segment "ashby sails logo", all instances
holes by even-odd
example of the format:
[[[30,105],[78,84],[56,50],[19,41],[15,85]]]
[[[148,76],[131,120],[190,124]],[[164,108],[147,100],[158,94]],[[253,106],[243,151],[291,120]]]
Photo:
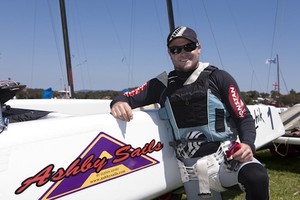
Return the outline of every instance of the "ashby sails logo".
[[[102,132],[91,142],[91,143],[80,156],[73,161],[66,169],[60,168],[54,171],[54,164],[50,164],[35,175],[24,180],[19,188],[15,192],[15,194],[20,194],[33,184],[39,187],[43,186],[50,181],[54,183],[39,200],[52,200],[78,191],[125,175],[154,165],[159,163],[158,161],[146,155],[155,151],[160,151],[163,147],[163,143],[153,140],[149,143],[146,143],[143,147],[133,148],[131,145],[125,144],[118,140]]]

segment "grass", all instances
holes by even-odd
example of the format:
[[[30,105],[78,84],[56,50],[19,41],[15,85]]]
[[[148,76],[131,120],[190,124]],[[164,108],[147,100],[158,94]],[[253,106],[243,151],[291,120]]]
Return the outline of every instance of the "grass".
[[[300,157],[283,157],[278,155],[274,155],[269,152],[269,150],[261,150],[256,153],[255,157],[266,166],[270,179],[270,200],[300,200]],[[240,192],[236,191],[226,191],[223,195],[223,200],[244,200],[244,194]],[[185,194],[181,200],[186,200]]]

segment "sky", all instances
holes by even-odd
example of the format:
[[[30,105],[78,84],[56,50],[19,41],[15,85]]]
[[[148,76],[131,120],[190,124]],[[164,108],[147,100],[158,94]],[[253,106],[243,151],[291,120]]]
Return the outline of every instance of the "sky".
[[[173,0],[173,6],[175,26],[183,25],[193,28],[198,34],[198,38],[202,46],[200,61],[209,63],[227,71],[234,77],[242,91],[256,91],[269,93],[275,89],[274,85],[277,81],[277,63],[265,64],[266,60],[278,57],[280,92],[285,95],[292,89],[300,93],[300,83],[299,79],[300,71],[298,60],[300,56],[300,0]],[[65,0],[71,56],[74,87],[75,91],[84,90],[122,90],[129,87],[136,87],[165,71],[169,72],[174,68],[167,53],[166,40],[169,30],[169,25],[166,0]],[[62,90],[67,84],[67,79],[61,20],[60,15],[59,0],[0,0],[0,80],[12,79],[26,85],[30,88],[40,88],[44,89],[50,87],[54,90]]]

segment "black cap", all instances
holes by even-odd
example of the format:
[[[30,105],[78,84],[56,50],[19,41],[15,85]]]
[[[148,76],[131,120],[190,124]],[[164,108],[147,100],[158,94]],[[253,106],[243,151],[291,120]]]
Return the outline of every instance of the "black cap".
[[[180,27],[175,28],[175,30],[171,32],[168,36],[167,41],[167,46],[169,46],[170,42],[177,38],[184,38],[196,43],[198,43],[197,35],[193,29],[183,26],[178,26]]]

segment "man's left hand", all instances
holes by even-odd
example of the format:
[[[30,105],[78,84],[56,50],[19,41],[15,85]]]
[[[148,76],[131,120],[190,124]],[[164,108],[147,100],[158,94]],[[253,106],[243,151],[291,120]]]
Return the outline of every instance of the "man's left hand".
[[[241,148],[232,155],[235,160],[237,160],[241,162],[245,162],[252,161],[253,159],[253,153],[249,145],[244,143],[240,143],[241,147]]]

